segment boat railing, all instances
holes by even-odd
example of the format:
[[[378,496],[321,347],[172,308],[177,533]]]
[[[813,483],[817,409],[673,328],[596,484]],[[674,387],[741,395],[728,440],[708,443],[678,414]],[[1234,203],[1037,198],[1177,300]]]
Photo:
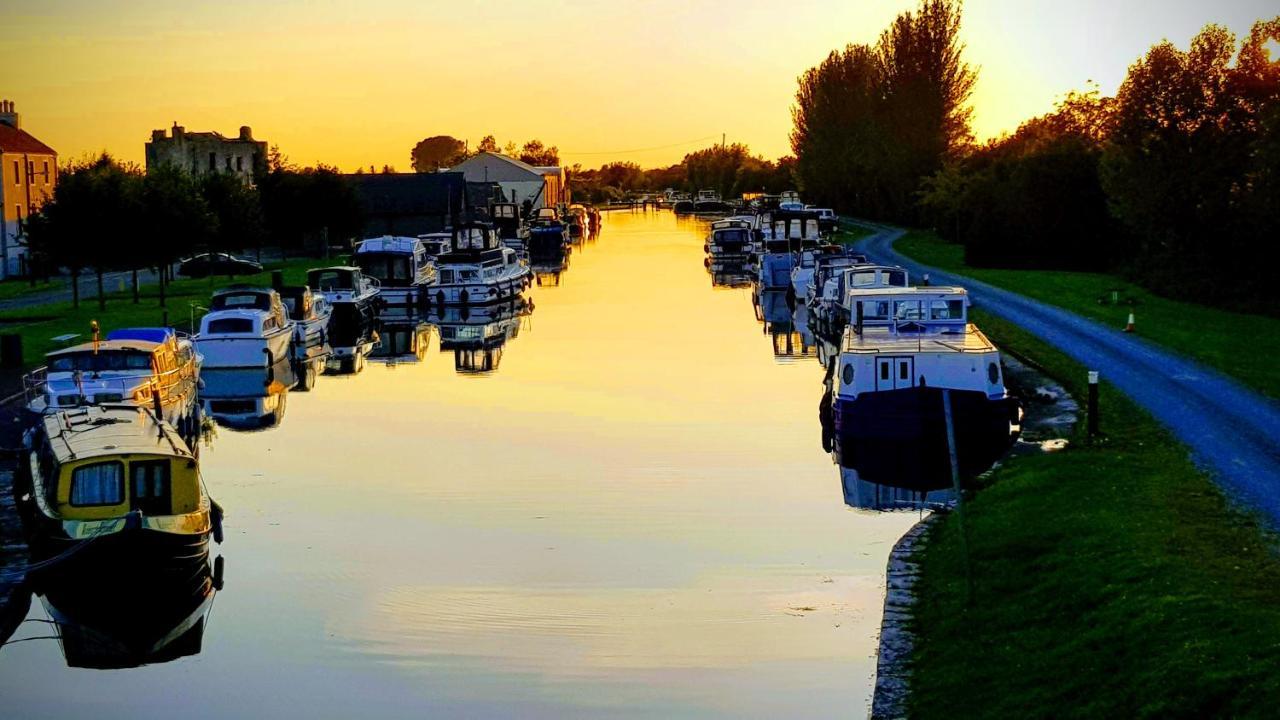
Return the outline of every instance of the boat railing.
[[[67,381],[79,384],[87,381],[95,384],[93,395],[109,394],[114,391],[120,395],[118,402],[150,401],[152,392],[159,391],[162,402],[167,402],[175,396],[185,395],[194,388],[195,372],[193,364],[186,364],[173,369],[147,375],[133,375],[125,377],[95,377],[92,373],[82,372],[78,382],[72,378]],[[25,401],[29,406],[33,401],[46,397],[49,389],[49,368],[42,365],[23,376],[23,389]],[[77,405],[89,404],[82,389],[78,394]]]

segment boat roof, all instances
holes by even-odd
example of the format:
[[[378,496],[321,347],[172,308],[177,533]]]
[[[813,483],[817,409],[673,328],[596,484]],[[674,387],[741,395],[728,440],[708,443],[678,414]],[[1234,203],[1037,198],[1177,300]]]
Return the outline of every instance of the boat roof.
[[[110,331],[105,338],[109,341],[120,340],[134,340],[150,342],[160,344],[176,337],[175,329],[168,327],[133,327],[129,328],[120,328]]]
[[[356,254],[377,252],[392,253],[403,253],[410,254],[415,252],[422,247],[420,238],[412,237],[386,235],[378,237],[365,239],[356,248]]]
[[[122,340],[113,340],[109,339],[98,343],[88,342],[47,353],[45,358],[49,359],[88,352],[128,352],[151,353],[162,343],[134,339]]]
[[[218,289],[213,292],[213,297],[234,294],[251,293],[271,295],[277,293],[274,289],[266,287],[244,284],[233,284]]]
[[[123,404],[104,404],[53,413],[43,417],[43,425],[55,458],[60,463],[89,458],[127,454],[155,454],[192,459],[192,453],[173,427],[157,419],[149,408]]]
[[[308,276],[330,271],[338,271],[348,273],[361,273],[362,271],[359,267],[351,266],[330,266],[332,267],[315,268],[308,271]]]
[[[967,291],[964,287],[956,286],[911,286],[907,287],[895,286],[887,287],[856,287],[849,290],[849,296],[869,296],[873,295],[880,296],[888,295],[899,296],[954,296],[967,297]],[[877,267],[868,269],[901,270],[901,268],[883,268]],[[860,268],[855,267],[850,270],[856,271]]]
[[[865,354],[883,354],[903,355],[915,353],[980,353],[996,351],[995,345],[972,323],[966,324],[963,332],[912,332],[903,330],[907,325],[918,326],[914,323],[900,323],[897,331],[889,327],[867,327],[859,334],[851,327],[847,328],[842,341],[842,352]]]

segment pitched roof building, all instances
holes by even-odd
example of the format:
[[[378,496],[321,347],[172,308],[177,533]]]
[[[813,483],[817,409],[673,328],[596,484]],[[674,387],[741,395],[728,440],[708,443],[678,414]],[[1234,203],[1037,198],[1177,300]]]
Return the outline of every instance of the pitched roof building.
[[[468,182],[496,182],[508,201],[520,204],[528,200],[534,209],[568,203],[569,195],[563,169],[559,167],[535,167],[514,158],[497,153],[482,152],[453,167],[451,171],[463,173]]]
[[[26,249],[24,223],[28,217],[53,195],[57,180],[57,152],[21,128],[20,117],[12,101],[4,100],[0,102],[0,279],[24,275],[29,272]]]

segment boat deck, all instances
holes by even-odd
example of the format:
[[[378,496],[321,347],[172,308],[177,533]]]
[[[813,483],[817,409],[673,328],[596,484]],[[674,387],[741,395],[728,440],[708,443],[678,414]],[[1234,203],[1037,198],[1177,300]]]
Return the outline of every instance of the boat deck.
[[[945,333],[934,331],[915,333],[896,333],[886,327],[864,327],[862,334],[855,333],[852,327],[847,327],[842,342],[842,352],[876,354],[883,353],[896,355],[922,352],[945,353],[979,353],[995,351],[996,347],[975,324],[966,324],[964,333]]]

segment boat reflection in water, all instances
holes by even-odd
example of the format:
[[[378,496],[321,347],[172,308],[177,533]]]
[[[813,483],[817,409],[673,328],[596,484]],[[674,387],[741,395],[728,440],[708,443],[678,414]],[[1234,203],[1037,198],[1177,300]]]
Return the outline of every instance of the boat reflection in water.
[[[379,341],[379,329],[381,322],[376,316],[351,315],[347,322],[331,324],[329,331],[330,352],[325,362],[325,375],[356,375],[364,369],[367,359]]]
[[[458,308],[446,307],[443,312],[434,312],[428,316],[427,321],[436,326],[439,333],[441,351],[453,351],[457,373],[480,374],[495,371],[500,363],[506,343],[518,335],[523,318],[532,312],[533,304],[522,297],[516,302],[485,308]]]
[[[125,555],[91,568],[81,565],[75,573],[62,573],[58,568],[49,568],[48,577],[36,577],[32,584],[55,628],[68,667],[115,669],[167,662],[200,653],[206,623],[216,592],[222,588],[222,557],[211,562],[207,549],[194,557],[169,559],[158,565]]]
[[[276,427],[282,422],[287,404],[287,392],[299,383],[294,364],[286,356],[267,368],[210,369],[203,372],[201,396],[204,412],[220,426],[235,430],[254,431]],[[314,382],[314,362],[299,365],[304,372],[311,368],[311,382]]]
[[[378,334],[378,339],[368,356],[369,360],[381,362],[391,366],[402,363],[420,363],[427,355],[433,326],[423,320],[412,320],[384,323]]]
[[[753,297],[757,320],[763,323],[763,332],[771,337],[775,359],[784,362],[789,362],[797,358],[807,358],[816,355],[816,341],[808,326],[807,309],[801,304],[794,303],[785,291],[758,291]]]
[[[845,457],[839,445],[834,424],[831,389],[828,385],[820,401],[819,412],[823,449],[830,454],[839,471],[845,504],[852,508],[877,511],[935,509],[949,505],[955,498],[949,478],[940,478],[926,487],[908,478],[907,483],[891,473],[883,473],[884,468],[895,465],[889,458],[881,458],[859,465],[854,457]],[[859,471],[860,467],[872,474],[864,477]]]
[[[530,266],[533,272],[536,286],[555,287],[561,285],[563,273],[567,271],[569,266],[570,250],[566,249],[559,252],[540,255],[531,255]]]

